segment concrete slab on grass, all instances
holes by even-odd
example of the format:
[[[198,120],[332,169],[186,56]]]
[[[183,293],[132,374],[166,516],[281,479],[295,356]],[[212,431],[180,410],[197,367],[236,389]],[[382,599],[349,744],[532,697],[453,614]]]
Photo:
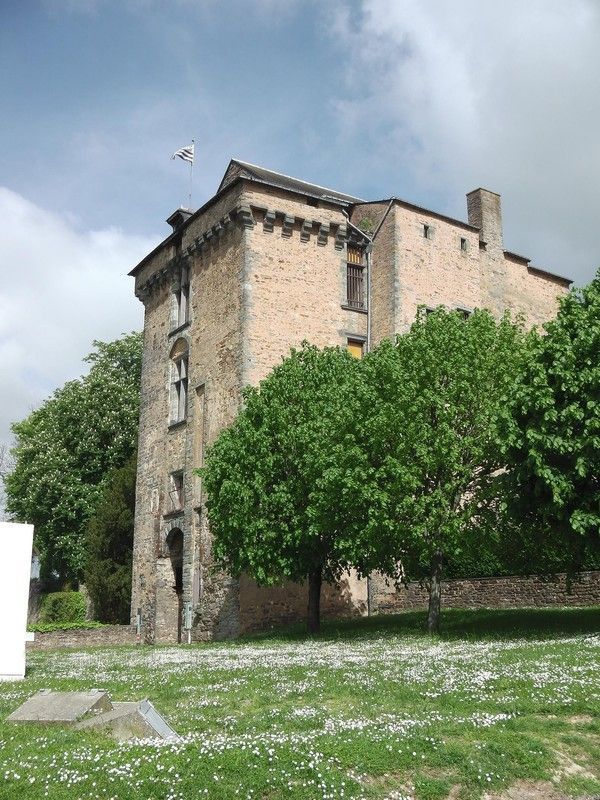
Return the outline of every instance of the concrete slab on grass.
[[[103,730],[109,732],[119,741],[125,741],[132,738],[147,738],[180,739],[176,733],[154,707],[149,700],[145,699],[139,702],[114,702],[112,710],[95,716],[84,719],[73,726],[79,729],[90,729]]]
[[[76,722],[89,714],[100,714],[110,711],[113,706],[107,691],[95,689],[87,692],[56,692],[48,690],[41,690],[26,701],[20,706],[8,717],[7,722],[32,722],[65,724]]]
[[[21,723],[69,724],[78,729],[95,729],[109,732],[119,741],[137,738],[179,739],[179,737],[148,699],[134,702],[112,702],[107,692],[103,690],[93,690],[86,692],[56,692],[48,690],[41,690],[22,704],[6,720],[10,722]]]

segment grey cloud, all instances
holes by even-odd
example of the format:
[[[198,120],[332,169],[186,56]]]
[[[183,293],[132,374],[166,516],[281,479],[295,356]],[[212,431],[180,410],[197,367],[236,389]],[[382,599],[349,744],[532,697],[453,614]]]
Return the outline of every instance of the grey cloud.
[[[360,14],[337,17],[337,34],[346,45],[351,90],[340,102],[340,108],[351,129],[350,137],[365,136],[382,145],[372,163],[383,172],[386,160],[399,184],[411,186],[421,202],[429,195],[444,203],[446,212],[464,217],[464,192],[481,185],[502,193],[506,246],[533,258],[536,263],[586,283],[600,264],[600,230],[596,223],[600,177],[600,93],[597,88],[600,77],[600,8],[594,0],[578,0],[569,4],[545,1],[484,3],[468,0],[420,2],[416,0],[362,0]]]

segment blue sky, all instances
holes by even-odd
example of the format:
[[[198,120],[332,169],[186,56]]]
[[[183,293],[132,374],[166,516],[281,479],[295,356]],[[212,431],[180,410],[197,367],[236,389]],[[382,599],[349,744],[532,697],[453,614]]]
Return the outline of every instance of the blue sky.
[[[600,4],[595,0],[487,0],[348,0],[29,0],[2,0],[0,34],[1,103],[0,156],[0,444],[9,439],[9,423],[22,418],[64,380],[80,374],[94,338],[111,339],[142,324],[142,312],[126,273],[169,230],[163,221],[187,196],[187,166],[168,157],[174,150],[196,139],[194,207],[212,195],[230,158],[234,156],[369,199],[393,195],[465,219],[465,193],[480,185],[502,193],[506,247],[531,257],[536,264],[586,283],[600,264],[599,188],[600,184]]]

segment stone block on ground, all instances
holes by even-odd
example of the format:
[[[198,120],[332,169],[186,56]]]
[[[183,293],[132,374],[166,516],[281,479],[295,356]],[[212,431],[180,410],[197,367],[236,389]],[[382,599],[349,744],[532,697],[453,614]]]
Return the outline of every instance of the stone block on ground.
[[[154,707],[148,699],[137,702],[114,702],[112,710],[96,716],[84,719],[74,726],[78,729],[92,729],[108,731],[119,741],[123,741],[133,738],[147,738],[180,739],[176,733]]]
[[[148,699],[132,702],[112,702],[108,693],[102,690],[95,689],[87,692],[56,692],[43,689],[31,697],[20,706],[6,719],[10,722],[19,723],[67,724],[79,729],[97,729],[111,734],[120,741],[136,738],[180,739],[179,737]]]
[[[107,692],[98,689],[85,692],[56,692],[48,690],[41,690],[31,697],[15,710],[8,718],[8,722],[74,723],[90,714],[100,714],[111,710],[113,706]]]

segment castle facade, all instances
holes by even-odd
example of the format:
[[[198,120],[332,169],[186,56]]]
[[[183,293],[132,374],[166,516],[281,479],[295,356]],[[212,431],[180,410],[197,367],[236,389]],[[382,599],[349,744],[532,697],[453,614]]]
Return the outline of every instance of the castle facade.
[[[456,308],[466,315],[479,306],[499,316],[506,310],[523,314],[528,324],[540,324],[555,316],[558,298],[567,291],[571,281],[531,265],[529,259],[504,249],[499,194],[480,188],[467,194],[467,223],[395,198],[373,201],[363,200],[232,159],[215,195],[195,213],[180,208],[167,220],[173,232],[133,269],[136,296],[144,303],[145,311],[131,619],[147,642],[176,642],[229,637],[305,616],[306,589],[293,585],[263,590],[245,577],[238,581],[212,571],[211,546],[201,479],[193,472],[203,464],[205,450],[237,414],[244,385],[257,383],[294,347],[306,340],[320,347],[343,346],[359,357],[383,338],[408,330],[419,306]],[[359,580],[350,573],[339,588],[325,588],[322,606],[323,616],[369,613],[382,582]]]

